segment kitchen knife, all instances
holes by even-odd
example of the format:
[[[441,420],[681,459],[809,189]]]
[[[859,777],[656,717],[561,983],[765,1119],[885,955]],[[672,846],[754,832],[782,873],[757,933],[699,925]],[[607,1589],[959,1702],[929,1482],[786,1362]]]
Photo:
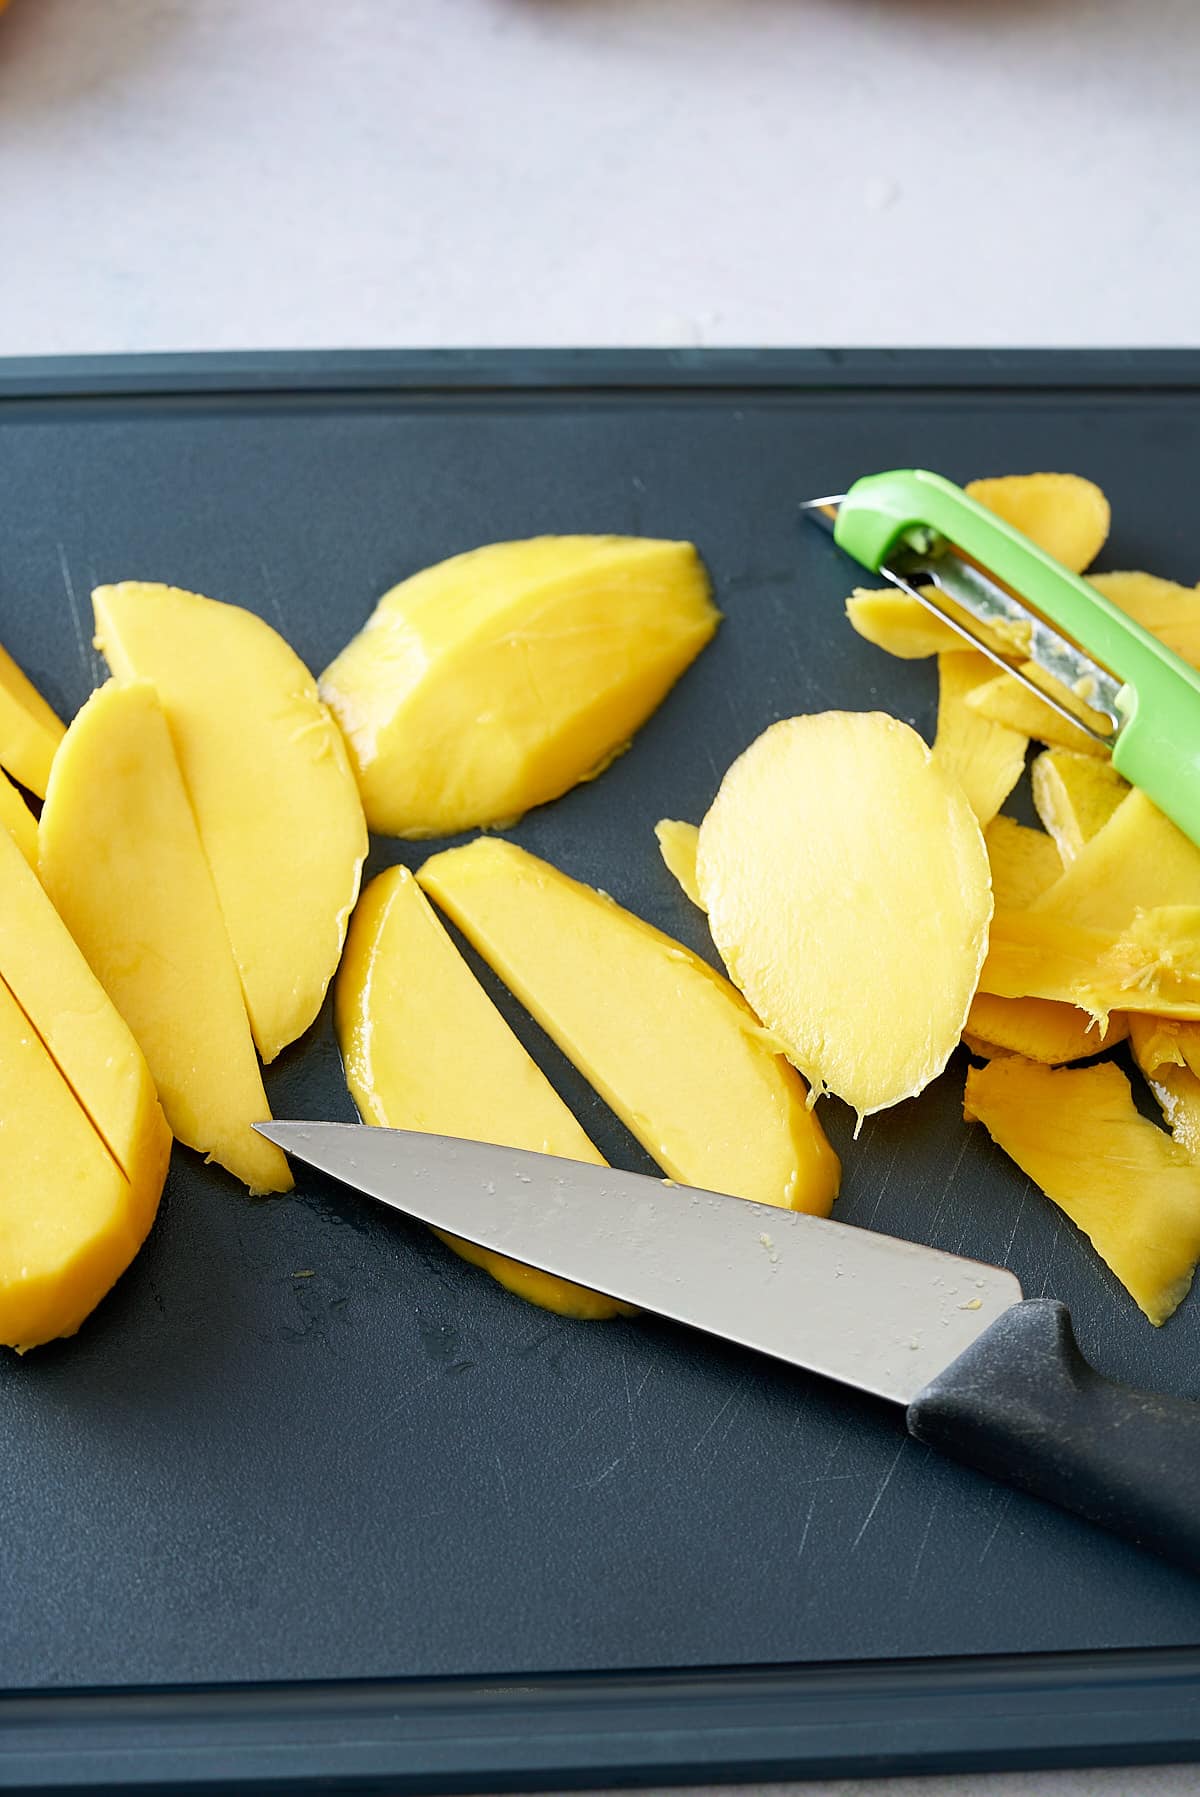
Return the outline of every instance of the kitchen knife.
[[[462,1140],[362,1125],[273,1121],[256,1127],[291,1156],[426,1224],[667,1317],[904,1406],[909,1433],[945,1454],[1089,1519],[1200,1573],[1200,1404],[1134,1390],[1100,1376],[1078,1352],[1066,1306],[1047,1298],[1025,1300],[1012,1272],[872,1231],[609,1168]]]

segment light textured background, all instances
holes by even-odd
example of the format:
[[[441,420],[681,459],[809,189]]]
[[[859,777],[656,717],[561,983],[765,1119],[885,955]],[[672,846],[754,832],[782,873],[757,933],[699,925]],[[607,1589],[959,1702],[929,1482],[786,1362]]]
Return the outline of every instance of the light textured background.
[[[0,354],[226,347],[545,344],[1195,344],[1200,341],[1200,7],[1195,0],[324,0],[18,0],[0,25]],[[1200,1771],[1172,1769],[808,1785],[809,1797],[950,1797],[1177,1797],[1200,1791]]]

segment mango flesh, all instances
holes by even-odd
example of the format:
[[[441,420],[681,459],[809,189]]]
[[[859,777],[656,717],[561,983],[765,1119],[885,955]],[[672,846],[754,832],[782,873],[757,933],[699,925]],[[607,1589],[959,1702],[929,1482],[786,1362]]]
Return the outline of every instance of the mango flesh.
[[[664,864],[691,903],[702,910],[703,903],[697,882],[696,868],[699,834],[699,827],[682,821],[663,819],[655,827],[655,833]]]
[[[224,1166],[255,1194],[289,1190],[293,1182],[284,1155],[250,1127],[270,1116],[228,935],[156,690],[147,681],[120,686],[111,681],[92,696],[73,720],[56,757],[40,825],[40,873],[45,890],[146,1057],[171,1129],[181,1141]]]
[[[1008,674],[1001,672],[976,687],[965,701],[982,716],[1020,732],[1037,741],[1066,748],[1081,754],[1104,756],[1107,752],[1103,744],[1056,711],[1040,697]],[[1110,729],[1105,718],[1082,705],[1063,689],[1055,696],[1084,719],[1090,728],[1102,733]],[[1046,678],[1033,662],[1021,663],[1021,670],[1037,684],[1045,684]]]
[[[0,770],[0,827],[7,830],[31,867],[36,868],[37,854],[37,821],[15,787]]]
[[[1200,667],[1200,591],[1138,570],[1089,575],[1091,584],[1173,651],[1194,666]]]
[[[1200,906],[1200,850],[1138,788],[1130,789],[1102,827],[1079,850],[1057,880],[1034,904],[1037,912],[1090,927],[1120,931],[1129,925],[1139,911],[1159,907]]]
[[[1200,1077],[1200,1023],[1140,1014],[1130,1019],[1130,1031],[1134,1053],[1140,1068],[1148,1076],[1175,1068],[1184,1068]]]
[[[1035,759],[1030,773],[1034,803],[1043,826],[1055,842],[1065,867],[1106,823],[1131,789],[1109,760],[1061,749],[1048,749]]]
[[[615,537],[562,536],[494,544],[428,568],[386,593],[365,626],[322,676],[321,691],[345,732],[370,827],[385,834],[421,839],[510,822],[600,772],[619,753],[711,637],[719,621],[702,564],[690,543]]]
[[[418,873],[421,884],[667,1174],[679,1182],[783,1207],[827,1216],[839,1187],[840,1165],[809,1105],[804,1085],[730,984],[686,948],[592,889],[506,841],[483,838],[430,858]]]
[[[1025,910],[1056,882],[1062,871],[1061,859],[1053,839],[1045,833],[1028,827],[1004,815],[999,815],[986,827],[985,840],[991,871],[996,912]]]
[[[714,940],[735,985],[815,1089],[833,1091],[864,1116],[916,1094],[942,1071],[960,1037],[983,963],[992,904],[990,868],[980,827],[960,783],[948,776],[913,729],[885,714],[831,712],[786,720],[769,727],[730,768],[700,829],[697,876]]]
[[[979,991],[1010,998],[1039,997],[1082,1007],[1103,1026],[1113,1010],[1200,1021],[1200,907],[1170,906],[1139,913],[1124,931],[1083,926],[1036,908],[1024,912],[996,913],[992,923],[987,956],[979,980]]]
[[[39,798],[44,798],[52,760],[66,728],[57,715],[7,652],[0,645],[0,767]]]
[[[1111,520],[1110,505],[1102,490],[1093,482],[1077,475],[1040,473],[973,480],[966,485],[965,492],[1019,530],[1074,573],[1082,573],[1095,558],[1107,539]]]
[[[275,630],[244,609],[169,587],[128,581],[93,593],[98,643],[119,683],[145,678],[157,688],[219,899],[258,1050],[267,1063],[311,1024],[338,963],[367,848],[366,825],[343,741],[305,666]]]
[[[968,650],[938,655],[939,693],[937,729],[933,749],[934,760],[953,778],[960,782],[981,826],[989,824],[1024,772],[1028,737],[982,716],[967,704],[969,694],[994,676],[994,665],[983,654]]]
[[[602,1157],[474,977],[407,868],[394,866],[370,882],[356,908],[335,990],[336,1026],[349,1088],[362,1119],[373,1124],[470,1139],[603,1165]],[[444,1233],[436,1232],[457,1252],[519,1296],[562,1315],[594,1319],[632,1313],[628,1305]]]
[[[1103,1062],[1079,1069],[1052,1069],[1015,1058],[1002,1058],[967,1073],[965,1116],[982,1122],[993,1139],[1065,1214],[1079,1227],[1153,1324],[1163,1324],[1187,1293],[1200,1252],[1200,1170],[1184,1149],[1136,1111],[1128,1079],[1114,1064]]]
[[[1102,1031],[1088,1013],[1077,1006],[1040,998],[1004,998],[979,991],[972,1002],[964,1037],[971,1049],[989,1059],[996,1053],[1015,1053],[1042,1064],[1057,1065],[1093,1056],[1123,1040],[1129,1032],[1129,1022],[1124,1016],[1111,1018],[1108,1029]]]

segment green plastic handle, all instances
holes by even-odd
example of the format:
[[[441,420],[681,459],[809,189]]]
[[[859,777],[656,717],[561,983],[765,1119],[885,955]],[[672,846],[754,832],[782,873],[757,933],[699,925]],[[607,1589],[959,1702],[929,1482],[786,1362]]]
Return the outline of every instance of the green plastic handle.
[[[1123,776],[1137,786],[1195,842],[1200,845],[1200,673],[1135,622],[1082,577],[1071,573],[1040,547],[945,478],[923,470],[896,470],[858,479],[839,506],[834,533],[837,544],[869,570],[878,571],[898,548],[926,552],[932,532],[948,541],[1014,591],[1124,683],[1118,704],[1124,718],[1113,744],[1112,763]]]

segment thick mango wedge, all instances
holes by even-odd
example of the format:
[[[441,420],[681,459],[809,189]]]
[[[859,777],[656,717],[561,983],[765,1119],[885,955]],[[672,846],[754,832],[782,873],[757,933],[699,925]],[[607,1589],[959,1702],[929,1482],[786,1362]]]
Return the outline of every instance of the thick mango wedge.
[[[0,826],[7,830],[31,867],[36,868],[37,854],[37,823],[30,809],[14,786],[0,770]]]
[[[965,1115],[984,1124],[992,1138],[1082,1231],[1153,1324],[1164,1323],[1188,1291],[1200,1252],[1200,1169],[1184,1149],[1136,1111],[1127,1077],[1114,1065],[1103,1061],[1082,1069],[1050,1069],[1014,1057],[995,1060],[967,1074]]]
[[[985,829],[985,841],[991,869],[996,912],[1019,911],[1027,908],[1056,882],[1062,871],[1060,855],[1052,838],[1040,831],[1025,826],[1006,816],[999,815]]]
[[[1056,844],[1064,867],[1069,864],[1098,831],[1105,825],[1131,789],[1108,760],[1059,748],[1046,750],[1034,760],[1031,771],[1032,795],[1040,820]]]
[[[321,692],[343,726],[372,830],[421,839],[509,822],[602,771],[622,749],[711,637],[718,622],[703,567],[692,544],[635,538],[566,536],[490,545],[427,569],[386,593],[363,629],[321,677]]]
[[[963,1031],[985,952],[992,899],[989,863],[980,827],[960,784],[945,772],[913,729],[886,714],[831,712],[781,721],[761,735],[730,768],[700,829],[697,874],[714,941],[736,986],[815,1089],[836,1092],[863,1117],[916,1094],[943,1070]]]
[[[393,866],[365,889],[353,918],[335,989],[336,1025],[349,1087],[362,1119],[378,1125],[448,1135],[603,1165],[603,1157],[505,1022],[467,966],[408,869]],[[595,1319],[630,1313],[630,1306],[443,1233],[449,1246],[518,1295],[558,1314]]]
[[[147,681],[120,686],[111,681],[92,696],[73,720],[56,757],[40,825],[40,874],[46,890],[97,977],[138,1041],[156,1083],[168,1122],[179,1140],[227,1168],[255,1194],[289,1190],[293,1182],[284,1155],[251,1128],[270,1117],[228,935],[156,690]]]
[[[258,1051],[268,1063],[312,1023],[337,965],[368,845],[362,809],[338,727],[320,702],[308,670],[275,630],[248,611],[170,587],[128,581],[93,593],[98,642],[119,682],[148,678],[159,693],[221,905]]]
[[[994,677],[994,664],[979,652],[967,651],[941,654],[938,658],[939,690],[937,731],[933,747],[934,760],[953,778],[960,782],[982,827],[989,824],[1023,773],[1028,737],[983,716],[967,704],[969,694]]]
[[[1111,1013],[1125,1011],[1190,1020],[1200,1019],[1200,907],[1171,906],[1139,913],[1124,931],[1086,927],[1038,909],[994,915],[987,954],[979,982],[979,991],[1010,998],[1039,997],[1082,1007],[1104,1028]]]
[[[52,759],[66,728],[61,720],[6,651],[0,646],[0,767],[39,798],[44,797]]]
[[[1037,912],[1095,928],[1122,931],[1141,909],[1200,906],[1200,850],[1140,790],[1131,788],[1104,825],[1080,848],[1058,879],[1035,903]]]
[[[1200,591],[1147,573],[1129,571],[1088,575],[1091,584],[1161,641],[1194,666],[1200,667]]]
[[[807,1102],[805,1086],[731,986],[690,951],[600,894],[508,842],[485,837],[427,860],[418,877],[425,888],[669,1176],[687,1184],[827,1216],[838,1189],[840,1166]]]
[[[699,833],[698,826],[680,821],[663,819],[654,828],[663,862],[691,903],[703,910],[703,904],[697,883],[696,868]]]
[[[989,1059],[997,1053],[1014,1053],[1045,1065],[1058,1065],[1093,1056],[1123,1040],[1129,1032],[1129,1022],[1123,1015],[1111,1017],[1107,1030],[1102,1031],[1090,1014],[1076,1006],[1039,998],[1004,998],[981,992],[973,999],[964,1038],[971,1050]]]
[[[1081,754],[1103,756],[1106,749],[1083,729],[1077,727],[1009,674],[998,673],[972,690],[965,701],[982,716],[1045,744],[1063,747]],[[1064,689],[1057,696],[1072,709],[1077,711],[1092,728],[1099,730],[1107,728],[1106,720],[1085,708]],[[1036,681],[1045,679],[1032,661],[1021,664],[1023,672]]]
[[[1047,551],[1072,572],[1081,573],[1094,560],[1107,539],[1111,518],[1109,502],[1100,487],[1079,475],[1042,473],[979,479],[967,483],[965,491]]]

